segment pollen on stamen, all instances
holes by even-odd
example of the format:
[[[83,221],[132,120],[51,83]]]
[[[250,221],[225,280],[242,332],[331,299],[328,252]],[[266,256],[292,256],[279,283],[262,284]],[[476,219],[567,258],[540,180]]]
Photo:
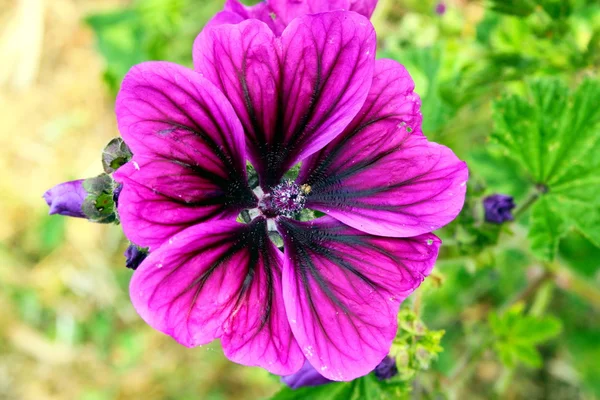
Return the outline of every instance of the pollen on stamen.
[[[285,216],[290,217],[299,212],[303,209],[306,201],[306,192],[307,188],[299,186],[295,182],[286,180],[275,187],[267,194],[263,198],[260,202],[259,207],[263,214],[269,217],[280,216]]]

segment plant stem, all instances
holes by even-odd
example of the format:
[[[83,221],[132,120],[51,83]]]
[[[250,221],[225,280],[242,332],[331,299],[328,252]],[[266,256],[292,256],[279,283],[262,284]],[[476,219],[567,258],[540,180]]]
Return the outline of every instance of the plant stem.
[[[571,293],[587,301],[591,306],[597,310],[600,310],[600,288],[599,288],[588,280],[579,276],[568,268],[556,262],[547,265],[547,268],[552,270],[556,277],[556,283],[558,287]]]
[[[542,191],[537,189],[532,193],[531,193],[527,199],[523,202],[513,214],[514,220],[518,220],[539,198],[541,196],[542,192]]]

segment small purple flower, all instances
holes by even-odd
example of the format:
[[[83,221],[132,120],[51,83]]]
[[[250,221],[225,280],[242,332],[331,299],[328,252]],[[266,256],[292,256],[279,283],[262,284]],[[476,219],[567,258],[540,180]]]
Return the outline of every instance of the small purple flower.
[[[307,360],[328,380],[350,380],[370,372],[385,357],[395,336],[399,304],[416,289],[434,265],[441,242],[432,232],[453,220],[461,210],[465,198],[467,167],[449,148],[428,141],[421,131],[420,99],[414,92],[414,84],[405,68],[393,60],[375,60],[376,36],[368,19],[354,12],[336,11],[294,18],[278,36],[265,23],[251,19],[235,24],[214,22],[194,41],[194,71],[168,62],[149,62],[133,67],[124,80],[115,105],[119,130],[134,156],[114,174],[115,180],[123,184],[118,209],[123,231],[132,242],[151,250],[132,278],[130,290],[133,306],[148,324],[190,348],[220,338],[226,357],[244,365],[260,366],[280,376],[297,372]],[[327,215],[307,222],[294,219],[304,209],[316,210]],[[245,170],[249,160],[258,175],[259,187],[250,188]],[[296,181],[286,181],[283,176],[299,162],[303,163]],[[269,238],[279,235],[283,238],[284,253]],[[240,213],[254,218],[247,224],[235,221]]]
[[[444,15],[446,11],[447,7],[444,1],[439,1],[441,2],[438,2],[435,8],[435,12],[439,15]]]
[[[374,372],[375,376],[380,380],[386,380],[392,378],[398,374],[398,370],[396,364],[396,360],[390,356],[386,356],[375,369]]]
[[[291,388],[296,389],[308,386],[317,386],[332,382],[332,380],[326,378],[320,373],[307,361],[306,361],[299,371],[293,374],[281,377],[281,381]],[[387,380],[397,375],[398,371],[395,360],[391,356],[386,356],[376,367],[373,371],[376,377],[380,380]]]
[[[129,245],[123,255],[126,257],[126,267],[135,271],[138,267],[144,260],[147,257],[148,253],[139,249],[136,245]]]
[[[217,25],[225,23],[239,23],[245,20],[252,19],[256,19],[265,23],[278,37],[294,19],[306,15],[339,10],[354,11],[368,18],[370,18],[374,11],[378,1],[373,0],[265,0],[253,6],[245,6],[238,0],[227,0],[222,11],[216,14],[207,26]]]
[[[82,210],[82,206],[87,196],[87,193],[83,186],[84,179],[61,183],[55,186],[44,193],[43,197],[50,208],[48,213],[51,215],[56,214],[80,218],[86,218],[86,216]]]
[[[500,224],[506,221],[512,221],[513,217],[510,211],[516,206],[512,197],[507,195],[497,194],[486,197],[483,201],[485,216],[485,220],[491,223]]]

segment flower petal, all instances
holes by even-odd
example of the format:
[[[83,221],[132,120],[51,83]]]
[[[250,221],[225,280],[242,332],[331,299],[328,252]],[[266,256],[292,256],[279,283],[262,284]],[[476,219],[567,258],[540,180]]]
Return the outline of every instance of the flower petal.
[[[325,217],[307,222],[301,222],[279,217],[278,226],[284,238],[286,257],[283,272],[283,291],[286,310],[295,337],[310,363],[325,377],[334,380],[350,380],[368,373],[379,364],[388,352],[397,327],[396,317],[400,303],[418,286],[433,267],[441,242],[435,235],[429,234],[403,239],[372,236],[349,227],[330,217]]]
[[[44,193],[43,197],[49,207],[49,215],[58,214],[60,215],[81,218],[86,218],[86,216],[82,209],[83,204],[88,194],[83,185],[85,179],[64,182],[56,185]]]
[[[242,128],[229,102],[217,88],[197,73],[174,64],[162,62],[147,62],[134,67],[126,76],[117,99],[116,111],[119,128],[122,136],[134,154],[134,158],[115,173],[115,180],[125,184],[119,199],[119,214],[127,237],[139,246],[155,248],[175,233],[189,226],[209,219],[235,215],[242,209],[256,205],[256,199],[246,182],[244,137]]]
[[[234,22],[232,18],[230,23],[238,23],[244,20],[252,19],[256,19],[261,21],[268,25],[271,30],[278,35],[284,30],[287,24],[281,18],[277,18],[268,3],[264,1],[252,6],[246,6],[238,0],[227,0],[224,5],[223,12],[225,12],[236,15],[240,20]],[[218,13],[208,24],[215,25],[219,19],[218,23],[224,23],[222,18],[216,18],[220,13]]]
[[[448,223],[458,215],[464,203],[468,172],[465,163],[459,160],[449,148],[427,141],[420,131],[421,115],[419,111],[420,101],[417,95],[413,93],[414,85],[404,67],[392,60],[377,60],[376,71],[369,96],[362,109],[346,130],[326,147],[303,162],[302,168],[297,181],[310,186],[311,190],[307,198],[306,207],[321,211],[355,228],[371,234],[395,237],[410,237],[435,230]]]
[[[276,185],[287,170],[300,160],[319,150],[341,132],[357,113],[366,97],[373,72],[376,40],[373,28],[367,19],[355,13],[339,11],[296,18],[278,39],[265,24],[251,19],[236,25],[221,25],[206,29],[199,35],[194,46],[194,67],[219,87],[231,102],[244,127],[249,155],[261,178],[261,185],[266,189]]]
[[[182,344],[190,347],[205,344],[216,338],[221,338],[225,355],[233,361],[246,365],[262,367],[275,374],[287,374],[297,371],[305,360],[292,334],[285,313],[282,295],[281,280],[282,253],[268,240],[265,219],[258,219],[247,225],[229,221],[216,221],[194,226],[174,236],[160,248],[151,253],[134,274],[130,286],[131,297],[135,308],[143,319],[154,328],[169,335]]]
[[[222,12],[217,14],[208,24],[231,23],[236,23],[240,22],[229,18],[229,22],[223,18],[222,13],[228,13],[236,16],[242,20],[253,19],[257,19],[267,24],[274,33],[279,36],[290,22],[295,18],[310,14],[316,14],[330,11],[343,10],[356,12],[370,19],[378,0],[332,0],[328,1],[318,0],[278,0],[262,1],[255,5],[251,6],[246,6],[238,0],[227,0],[225,4]]]
[[[353,11],[363,15],[370,19],[376,7],[378,0],[350,0],[350,11]]]

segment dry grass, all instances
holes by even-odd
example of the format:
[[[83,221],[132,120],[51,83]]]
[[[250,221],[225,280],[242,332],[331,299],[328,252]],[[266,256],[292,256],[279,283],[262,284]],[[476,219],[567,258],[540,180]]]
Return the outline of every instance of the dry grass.
[[[124,243],[118,227],[94,225],[81,220],[48,217],[41,194],[51,186],[67,179],[97,175],[101,172],[100,153],[104,145],[117,134],[112,102],[101,80],[103,62],[95,50],[92,32],[80,22],[86,14],[124,4],[122,0],[0,0],[0,149],[1,191],[0,253],[0,399],[132,399],[199,398],[203,399],[258,398],[273,391],[276,382],[260,370],[237,367],[224,360],[217,345],[189,351],[144,325],[129,304],[127,292],[128,272],[123,266]]]

